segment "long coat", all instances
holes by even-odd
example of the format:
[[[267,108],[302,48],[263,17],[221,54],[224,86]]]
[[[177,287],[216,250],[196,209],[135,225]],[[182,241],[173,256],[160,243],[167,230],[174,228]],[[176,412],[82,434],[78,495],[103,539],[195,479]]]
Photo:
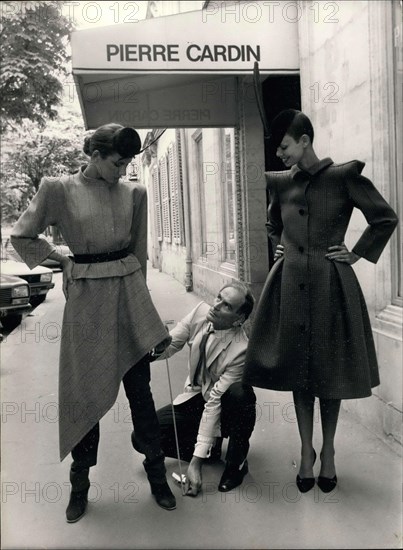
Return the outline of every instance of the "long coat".
[[[73,264],[73,282],[69,287],[63,320],[59,368],[59,430],[61,461],[113,405],[117,397],[120,383],[126,372],[168,335],[152,302],[146,285],[147,237],[147,196],[145,187],[135,183],[121,181],[115,185],[86,177],[81,170],[76,174],[59,178],[44,178],[36,195],[13,229],[11,238],[13,245],[30,268],[36,266],[56,248],[40,235],[48,225],[56,225],[74,254],[90,254],[116,251],[128,247],[130,253],[126,258],[97,264]]]
[[[246,359],[244,381],[254,386],[277,390],[307,390],[321,398],[347,399],[371,396],[371,388],[379,384],[379,375],[371,327],[364,298],[353,268],[348,264],[325,259],[329,246],[342,244],[354,207],[360,209],[369,224],[352,251],[375,264],[398,222],[396,215],[369,180],[360,174],[365,164],[357,161],[336,165],[329,157],[320,161],[307,172],[300,170],[296,165],[286,172],[267,172],[266,177],[270,197],[267,228],[274,250],[278,243],[284,245],[284,256],[275,263],[267,278],[256,313]]]

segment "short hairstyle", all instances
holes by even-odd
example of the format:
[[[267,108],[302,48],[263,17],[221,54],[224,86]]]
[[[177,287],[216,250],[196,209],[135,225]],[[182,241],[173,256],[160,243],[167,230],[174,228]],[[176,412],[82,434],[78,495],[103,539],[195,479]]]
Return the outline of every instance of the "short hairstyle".
[[[237,313],[244,314],[246,320],[250,315],[253,309],[255,301],[254,297],[247,285],[239,281],[234,281],[223,286],[220,290],[220,292],[226,288],[232,287],[244,294],[244,303],[239,309]]]
[[[85,138],[83,150],[86,155],[91,156],[94,151],[98,150],[103,159],[117,152],[122,158],[129,158],[138,154],[141,149],[141,140],[139,135],[136,130],[130,127],[125,127],[119,124],[111,123],[99,127],[92,135]]]
[[[309,118],[303,112],[293,109],[288,109],[280,112],[273,120],[271,124],[271,128],[270,140],[274,148],[279,147],[283,139],[285,134],[290,135],[295,141],[299,141],[302,135],[307,134],[313,144],[314,132],[312,124]]]

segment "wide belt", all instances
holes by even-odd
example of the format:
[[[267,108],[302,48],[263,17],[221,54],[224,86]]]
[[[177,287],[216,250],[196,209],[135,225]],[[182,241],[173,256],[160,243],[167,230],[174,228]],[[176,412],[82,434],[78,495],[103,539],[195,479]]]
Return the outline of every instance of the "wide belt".
[[[74,254],[73,258],[74,262],[79,264],[108,262],[121,259],[127,257],[130,249],[126,248],[121,250],[104,253],[90,254]]]

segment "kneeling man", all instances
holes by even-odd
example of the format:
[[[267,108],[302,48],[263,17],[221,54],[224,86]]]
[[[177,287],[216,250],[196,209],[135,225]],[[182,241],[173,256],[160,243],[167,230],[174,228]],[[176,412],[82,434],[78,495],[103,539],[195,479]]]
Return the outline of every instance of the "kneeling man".
[[[242,325],[253,310],[254,298],[244,283],[234,282],[223,287],[218,294],[212,307],[204,302],[199,303],[170,333],[172,342],[162,355],[155,357],[160,359],[174,355],[187,343],[189,347],[188,375],[183,392],[174,399],[174,407],[181,459],[190,463],[187,472],[187,494],[196,496],[201,489],[202,481],[202,463],[214,456],[214,449],[218,447],[220,455],[222,437],[229,437],[225,469],[218,487],[221,492],[228,491],[241,484],[248,470],[246,458],[249,448],[249,439],[254,427],[256,417],[255,396],[251,386],[243,386],[241,382],[248,339]],[[171,404],[157,411],[161,429],[161,446],[166,456],[177,457]]]

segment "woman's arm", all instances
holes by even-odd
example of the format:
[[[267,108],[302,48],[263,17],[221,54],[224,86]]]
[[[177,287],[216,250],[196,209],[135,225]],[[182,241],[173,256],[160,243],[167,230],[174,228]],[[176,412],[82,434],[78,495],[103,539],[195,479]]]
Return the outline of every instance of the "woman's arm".
[[[352,252],[360,257],[363,257],[371,262],[376,263],[393,232],[398,222],[397,215],[368,178],[364,177],[360,173],[364,165],[355,160],[349,168],[346,179],[349,195],[353,202],[355,207],[361,210],[367,221],[368,225],[358,241],[353,248]]]
[[[274,254],[274,260],[276,260],[283,255],[283,247],[280,243],[283,229],[283,225],[281,215],[281,208],[274,174],[268,172],[265,173],[267,186],[267,190],[269,195],[268,218],[266,224],[267,232],[271,242]]]
[[[138,184],[134,192],[134,200],[135,200],[133,212],[133,217],[131,231],[131,236],[130,251],[134,253],[141,266],[144,277],[146,280],[147,270],[147,193],[146,188],[142,185]]]
[[[56,219],[55,213],[57,200],[54,196],[54,182],[45,178],[42,181],[36,194],[33,198],[27,209],[21,216],[13,228],[11,235],[11,242],[14,247],[20,256],[31,269],[37,266],[55,250],[55,247],[45,239],[39,236],[49,225],[56,225]]]

